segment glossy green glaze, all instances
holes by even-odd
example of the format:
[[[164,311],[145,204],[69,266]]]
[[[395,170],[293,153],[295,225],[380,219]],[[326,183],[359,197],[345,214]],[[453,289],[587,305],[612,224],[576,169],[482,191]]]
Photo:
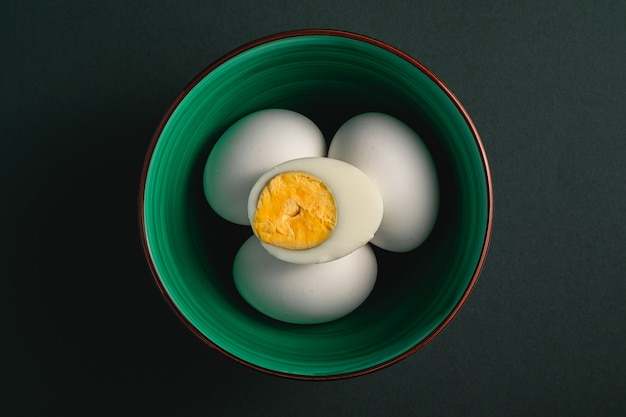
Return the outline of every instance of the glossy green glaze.
[[[181,97],[158,134],[146,168],[141,206],[142,226],[148,257],[161,289],[184,321],[202,338],[226,354],[259,369],[297,377],[342,377],[366,372],[396,361],[428,342],[449,321],[471,289],[484,258],[490,230],[491,196],[489,175],[479,139],[464,111],[425,70],[391,49],[350,35],[318,32],[277,38],[240,50],[238,54],[205,72]],[[240,298],[232,282],[231,265],[237,249],[251,233],[249,228],[233,225],[216,216],[203,198],[202,169],[212,145],[229,125],[252,111],[279,107],[299,111],[318,123],[329,140],[338,126],[352,116],[369,110],[391,114],[413,127],[429,147],[437,167],[441,189],[441,208],[435,229],[425,244],[410,253],[398,254],[377,250],[380,277],[372,294],[358,310],[343,318],[323,325],[288,325],[268,318],[253,310]]]

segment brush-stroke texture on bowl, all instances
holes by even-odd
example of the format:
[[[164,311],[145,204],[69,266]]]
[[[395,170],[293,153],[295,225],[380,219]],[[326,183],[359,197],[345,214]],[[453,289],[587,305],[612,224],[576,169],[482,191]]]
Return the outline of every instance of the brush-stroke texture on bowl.
[[[477,130],[461,103],[433,73],[408,55],[387,44],[362,35],[334,30],[300,30],[268,36],[243,46],[219,59],[195,78],[175,100],[158,127],[148,151],[141,180],[139,202],[140,229],[146,256],[158,287],[181,321],[207,344],[235,360],[257,370],[291,378],[324,380],[357,376],[394,364],[419,350],[442,331],[463,305],[475,284],[486,257],[492,228],[493,194],[487,158]],[[220,219],[211,210],[202,196],[202,167],[213,144],[227,127],[248,113],[265,108],[285,108],[301,112],[320,125],[328,140],[339,126],[352,115],[372,110],[394,115],[418,132],[432,153],[441,186],[441,208],[435,229],[424,245],[408,254],[392,254],[378,249],[379,277],[371,297],[352,314],[330,323],[310,326],[291,325],[267,318],[246,304],[233,287],[231,271],[234,254],[251,232]]]

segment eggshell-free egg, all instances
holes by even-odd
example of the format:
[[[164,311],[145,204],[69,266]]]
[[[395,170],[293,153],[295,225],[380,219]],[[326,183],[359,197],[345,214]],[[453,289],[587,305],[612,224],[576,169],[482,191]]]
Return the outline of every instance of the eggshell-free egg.
[[[286,262],[303,264],[328,262],[345,256],[369,242],[377,231],[383,217],[383,201],[378,189],[369,177],[357,168],[343,161],[324,157],[311,157],[288,161],[273,168],[261,176],[252,188],[248,201],[248,216],[252,225],[259,205],[261,192],[271,179],[283,173],[298,172],[310,174],[318,178],[331,192],[334,198],[336,210],[336,223],[328,238],[317,246],[302,250],[295,250],[263,242],[261,243],[269,253]],[[296,200],[297,216],[304,215],[305,207]],[[291,213],[277,212],[277,216],[287,216]],[[298,192],[294,189],[293,196],[297,197]],[[258,237],[259,233],[253,226],[253,230]],[[279,229],[274,233],[283,233]]]
[[[380,113],[364,113],[351,118],[340,127],[332,139],[328,153],[329,157],[345,161],[355,166],[368,175],[377,186],[382,196],[384,207],[383,219],[371,243],[384,249],[396,252],[406,252],[418,247],[428,237],[434,226],[439,206],[439,188],[436,170],[430,153],[418,134],[404,123],[394,117]]]
[[[252,235],[242,246],[235,257],[233,269],[234,282],[240,294],[249,304],[262,313],[277,320],[298,324],[314,324],[334,320],[346,315],[361,305],[371,292],[376,282],[377,270],[377,262],[370,245],[363,246],[350,254],[337,260],[321,264],[300,265],[281,261],[268,253],[261,245],[258,239]]]
[[[323,135],[315,123],[303,115],[293,111],[281,109],[266,109],[249,114],[236,122],[227,129],[218,140],[209,154],[204,170],[203,181],[204,193],[209,204],[218,215],[234,223],[248,225],[247,202],[251,188],[261,175],[273,167],[288,160],[305,157],[322,156],[326,155],[326,145]]]

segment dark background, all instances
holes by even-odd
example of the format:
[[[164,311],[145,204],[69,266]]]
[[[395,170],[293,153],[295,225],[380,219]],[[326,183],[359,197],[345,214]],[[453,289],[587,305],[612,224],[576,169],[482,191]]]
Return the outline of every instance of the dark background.
[[[619,0],[559,1],[390,1],[356,0],[294,1],[48,1],[8,0],[0,5],[0,284],[0,416],[139,415],[164,416],[418,416],[626,416],[626,114],[626,2]],[[137,198],[144,155],[158,122],[183,86],[215,59],[246,42],[275,32],[303,28],[332,28],[357,32],[383,40],[412,55],[437,74],[463,102],[482,136],[492,170],[496,206],[492,243],[481,278],[461,312],[431,344],[405,361],[367,376],[332,382],[291,381],[249,370],[205,346],[175,318],[153,284],[140,244],[137,215]]]

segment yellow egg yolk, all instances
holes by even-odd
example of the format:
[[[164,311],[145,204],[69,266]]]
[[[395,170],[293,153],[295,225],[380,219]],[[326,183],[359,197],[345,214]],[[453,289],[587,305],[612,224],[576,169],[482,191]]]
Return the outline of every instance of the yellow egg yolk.
[[[337,212],[334,198],[330,190],[319,178],[304,172],[291,171],[279,174],[271,179],[261,192],[259,197],[253,222],[253,228],[262,242],[288,249],[297,250],[309,249],[319,245],[328,239],[335,227],[337,220]]]

